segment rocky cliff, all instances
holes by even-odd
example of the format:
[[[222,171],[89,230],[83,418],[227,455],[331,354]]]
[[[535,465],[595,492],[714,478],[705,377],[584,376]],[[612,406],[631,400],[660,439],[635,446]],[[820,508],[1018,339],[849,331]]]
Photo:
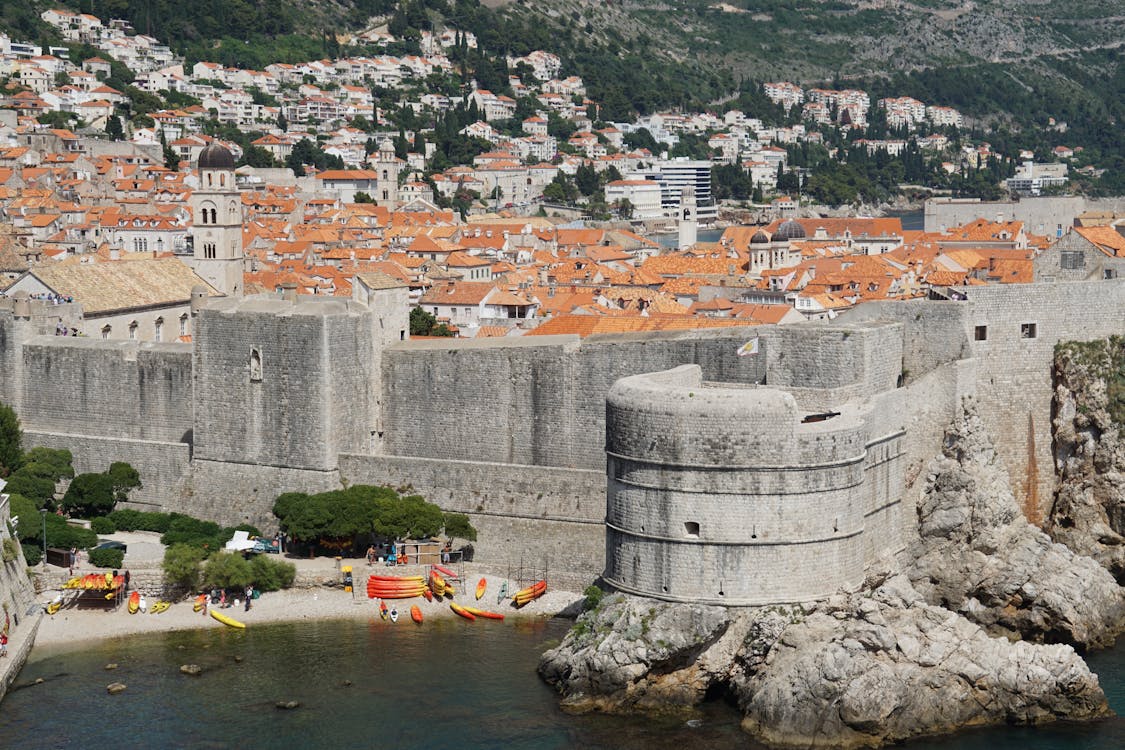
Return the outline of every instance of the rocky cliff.
[[[1010,483],[972,400],[966,400],[964,412],[946,432],[944,454],[930,465],[924,494],[918,506],[917,542],[906,545],[915,558],[905,567],[913,585],[928,603],[955,611],[994,634],[1036,641],[1071,643],[1081,647],[1109,646],[1125,626],[1125,591],[1097,562],[1052,541],[1048,535],[1025,520],[1010,489]]]
[[[539,670],[571,710],[673,710],[693,706],[718,691],[730,694],[742,709],[744,728],[758,739],[778,747],[869,747],[973,726],[1095,718],[1109,712],[1099,682],[1070,645],[1036,645],[1033,641],[1073,643],[1082,647],[1107,645],[1125,622],[1125,600],[1113,577],[1095,562],[1055,542],[1023,519],[987,434],[970,400],[961,416],[947,431],[944,454],[930,465],[916,531],[904,560],[888,562],[886,571],[871,575],[860,591],[801,606],[736,609],[669,603],[615,594],[584,615],[559,646],[543,655]]]
[[[1125,425],[1125,338],[1113,337],[1107,340],[1059,345],[1056,352],[1054,373],[1056,386],[1053,406],[1054,452],[1060,484],[1046,528],[1053,538],[1075,551],[1093,558],[1110,572],[1119,583],[1125,584],[1125,436],[1121,433]]]
[[[980,627],[947,610],[926,604],[903,575],[873,581],[863,593],[837,596],[811,607],[736,610],[660,602],[617,594],[608,598],[594,611],[584,614],[560,646],[543,655],[539,673],[559,690],[570,710],[624,711],[691,707],[718,689],[732,693],[744,713],[743,727],[758,739],[778,747],[865,747],[972,726],[1001,723],[1037,723],[1060,718],[1079,719],[1103,716],[1108,710],[1097,679],[1069,645],[1042,646],[990,637]]]

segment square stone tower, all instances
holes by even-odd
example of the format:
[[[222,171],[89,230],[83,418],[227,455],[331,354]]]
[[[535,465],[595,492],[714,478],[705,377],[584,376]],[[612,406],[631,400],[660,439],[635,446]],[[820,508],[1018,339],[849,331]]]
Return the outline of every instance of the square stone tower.
[[[199,310],[194,339],[194,459],[316,471],[335,471],[340,451],[369,451],[377,440],[378,431],[379,353],[382,344],[376,315],[365,306],[348,299],[292,296],[288,299],[263,295],[238,299],[213,300]]]
[[[240,296],[243,291],[244,257],[242,243],[243,214],[240,194],[235,184],[234,159],[229,150],[217,143],[212,143],[201,151],[198,161],[200,187],[193,192],[190,202],[193,216],[193,256],[185,261],[196,273],[213,287],[227,296]]]

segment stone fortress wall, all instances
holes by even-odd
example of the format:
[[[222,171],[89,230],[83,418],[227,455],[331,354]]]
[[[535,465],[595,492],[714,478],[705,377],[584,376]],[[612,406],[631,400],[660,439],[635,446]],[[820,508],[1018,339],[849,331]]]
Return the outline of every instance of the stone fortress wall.
[[[861,412],[852,402],[824,421],[802,423],[802,411],[791,393],[768,387],[716,387],[703,381],[698,365],[685,365],[667,371],[623,378],[609,392],[607,403],[608,490],[605,580],[621,590],[667,600],[739,605],[812,600],[840,589],[856,589],[863,580],[866,510],[885,507],[885,497],[875,501],[865,480],[868,435]],[[897,461],[898,451],[885,460]]]
[[[379,291],[368,306],[340,299],[245,298],[199,304],[193,344],[125,342],[53,337],[54,313],[34,303],[0,308],[0,399],[16,406],[29,443],[71,448],[79,471],[102,470],[114,459],[137,465],[145,485],[135,498],[143,504],[272,528],[272,502],[284,490],[321,491],[347,483],[376,482],[412,488],[450,510],[466,511],[483,534],[477,557],[495,564],[549,558],[552,571],[566,569],[589,581],[605,568],[606,470],[606,395],[618,379],[697,364],[703,381],[787,392],[800,413],[830,410],[862,414],[864,498],[861,560],[869,560],[910,525],[924,463],[940,450],[941,436],[963,395],[975,392],[1030,518],[1041,518],[1054,486],[1050,438],[1051,364],[1054,342],[1125,333],[1125,281],[1108,281],[959,289],[967,299],[864,305],[832,323],[596,337],[538,337],[492,341],[405,342],[405,290]],[[756,336],[759,354],[739,358],[737,348]]]

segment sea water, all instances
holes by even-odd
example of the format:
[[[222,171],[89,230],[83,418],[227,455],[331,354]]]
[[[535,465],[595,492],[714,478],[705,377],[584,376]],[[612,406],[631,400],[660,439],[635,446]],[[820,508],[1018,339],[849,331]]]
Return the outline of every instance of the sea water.
[[[643,750],[758,747],[739,730],[737,710],[721,701],[707,704],[694,721],[567,714],[559,709],[557,695],[535,675],[538,654],[563,636],[569,621],[464,622],[456,620],[393,624],[374,619],[251,626],[243,631],[221,628],[119,638],[70,647],[37,648],[0,708],[0,748],[272,748],[621,748]],[[909,743],[918,750],[1077,750],[1125,747],[1125,720],[1117,718],[1090,724],[1062,724],[1033,728],[1006,727],[968,732],[940,740]],[[1125,715],[1125,647],[1089,657],[1115,709]],[[180,673],[182,664],[197,664],[204,670],[198,677]],[[113,681],[127,684],[125,692],[109,696],[105,686]],[[277,703],[297,701],[295,710],[278,709]]]

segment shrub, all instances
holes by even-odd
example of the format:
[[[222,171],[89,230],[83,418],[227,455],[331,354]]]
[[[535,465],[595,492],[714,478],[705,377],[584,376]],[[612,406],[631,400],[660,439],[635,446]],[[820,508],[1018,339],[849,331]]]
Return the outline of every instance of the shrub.
[[[208,559],[204,568],[203,579],[207,586],[223,588],[243,588],[252,583],[254,578],[251,564],[240,555],[226,552],[216,552]]]
[[[296,572],[296,566],[291,563],[271,558],[264,554],[259,554],[251,559],[250,564],[253,582],[256,588],[262,591],[275,591],[292,586]]]
[[[23,541],[22,546],[26,562],[29,567],[37,565],[42,561],[42,551],[41,547],[33,543]]]
[[[102,548],[92,550],[89,554],[89,562],[96,567],[112,569],[118,569],[122,567],[124,555],[124,551],[117,548]]]
[[[112,534],[116,532],[117,528],[112,519],[104,516],[91,518],[91,530],[98,535]]]
[[[68,524],[65,518],[52,514],[47,514],[46,518],[47,534],[47,547],[68,549],[72,547],[83,549],[93,547],[98,543],[97,534],[92,530]],[[30,537],[35,538],[34,530]]]
[[[591,610],[596,608],[602,600],[605,594],[604,590],[596,585],[592,584],[585,588],[584,592],[585,596],[584,606],[586,610]]]
[[[166,549],[162,566],[165,577],[168,582],[186,587],[190,590],[195,590],[199,584],[201,572],[200,565],[206,554],[199,548],[184,544],[174,544]]]
[[[222,531],[217,523],[201,520],[182,514],[172,513],[168,527],[161,537],[161,542],[167,546],[179,543],[183,543],[212,550],[220,549],[226,540],[219,541]],[[227,539],[231,538],[229,533]]]
[[[155,512],[148,512],[129,509],[118,509],[107,515],[114,523],[119,531],[149,531],[164,534],[168,529],[172,519],[170,514]]]
[[[19,543],[15,539],[7,538],[3,540],[3,552],[2,556],[5,563],[11,562],[17,559],[20,549]]]
[[[55,482],[49,479],[18,472],[8,479],[5,491],[11,493],[19,494],[35,502],[36,507],[53,509],[54,505]]]

